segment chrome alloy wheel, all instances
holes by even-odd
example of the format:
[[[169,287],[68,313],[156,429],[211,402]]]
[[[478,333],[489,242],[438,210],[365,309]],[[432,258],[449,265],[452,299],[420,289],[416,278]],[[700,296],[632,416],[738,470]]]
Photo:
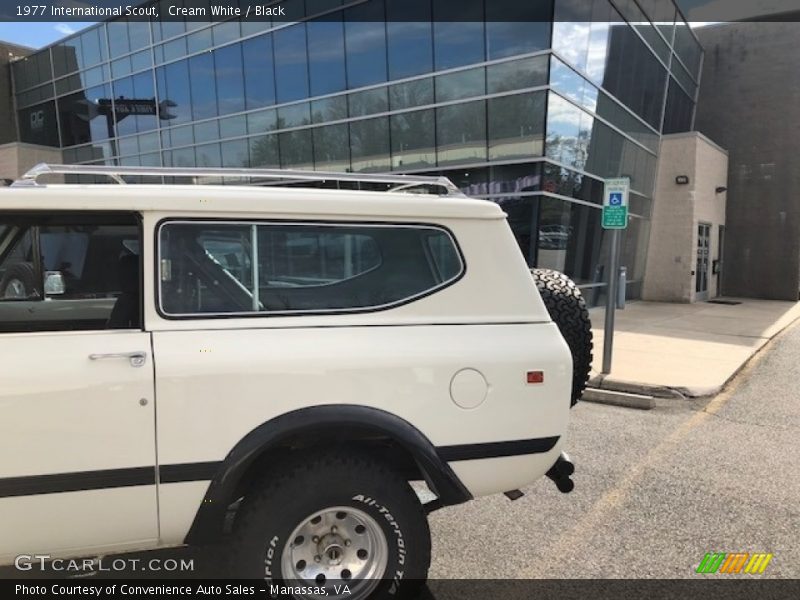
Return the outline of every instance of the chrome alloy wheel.
[[[281,557],[281,570],[285,579],[302,581],[305,585],[321,587],[327,584],[347,585],[351,594],[346,596],[353,600],[366,598],[380,582],[388,563],[388,543],[385,534],[376,520],[361,510],[351,507],[330,507],[312,514],[297,526],[289,537]]]

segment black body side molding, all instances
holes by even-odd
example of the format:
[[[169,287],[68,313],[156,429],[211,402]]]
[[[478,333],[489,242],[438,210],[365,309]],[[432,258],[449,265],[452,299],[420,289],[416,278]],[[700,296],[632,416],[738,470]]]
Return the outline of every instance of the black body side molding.
[[[361,406],[331,405],[305,408],[282,415],[261,425],[246,435],[229,453],[216,471],[185,540],[188,545],[210,542],[220,537],[229,505],[237,500],[236,495],[243,477],[253,462],[272,448],[282,447],[297,439],[312,439],[321,434],[329,436],[334,432],[340,434],[342,443],[353,439],[388,439],[412,455],[428,484],[444,506],[462,503],[473,498],[428,438],[408,422],[382,410]]]

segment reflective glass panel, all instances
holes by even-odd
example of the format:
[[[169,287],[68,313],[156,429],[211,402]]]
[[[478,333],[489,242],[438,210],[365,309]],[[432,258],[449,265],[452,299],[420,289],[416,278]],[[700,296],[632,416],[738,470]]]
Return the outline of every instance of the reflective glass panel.
[[[126,21],[119,20],[107,22],[110,56],[113,58],[118,57],[131,51],[128,29],[128,24]]]
[[[310,129],[306,129],[278,134],[281,163],[281,168],[313,168],[313,151],[312,134]]]
[[[344,41],[344,30],[342,21],[328,16],[321,20],[308,22],[308,48],[311,92],[311,96],[322,95],[336,92],[346,89],[346,83]]]
[[[494,98],[488,100],[488,125],[489,159],[493,160],[542,156],[544,147],[545,91]]]
[[[245,109],[245,101],[244,78],[242,56],[242,49],[240,44],[233,44],[217,49],[214,53],[216,84],[220,115],[240,112]]]
[[[270,105],[275,103],[275,77],[273,63],[272,35],[266,35],[247,40],[242,44],[245,84],[246,106],[248,110]]]
[[[193,53],[208,49],[213,45],[211,30],[209,29],[204,29],[186,36],[187,53]]]
[[[246,139],[223,142],[221,145],[222,167],[245,168],[249,167],[249,145]]]
[[[672,73],[675,78],[681,85],[684,91],[692,98],[696,95],[697,85],[687,72],[683,66],[676,60],[672,64]]]
[[[382,0],[370,0],[365,3],[346,10],[345,15],[345,44],[347,56],[347,84],[351,89],[386,81],[387,77],[387,63],[386,30],[384,11]]]
[[[398,170],[431,167],[436,166],[435,129],[435,115],[433,109],[410,112],[390,116],[391,130],[392,160],[392,168]]]
[[[383,87],[350,94],[348,97],[349,113],[351,117],[362,116],[388,111],[388,103],[387,88]]]
[[[385,171],[390,169],[389,125],[387,116],[379,118],[350,122],[350,135],[352,166],[353,172],[370,171]]]
[[[539,56],[495,64],[486,67],[488,93],[495,93],[545,85],[547,84],[547,70],[548,56]]]
[[[486,76],[484,68],[476,68],[442,75],[435,78],[435,94],[437,102],[444,102],[471,97],[484,95],[486,88]]]
[[[167,114],[175,118],[167,119],[170,125],[191,121],[191,98],[189,78],[188,62],[184,60],[161,67],[156,70],[156,76],[159,94],[159,98],[162,108],[166,108]]]
[[[306,125],[311,122],[310,113],[310,103],[302,103],[278,108],[278,129],[291,128]]]
[[[200,143],[204,142],[215,141],[219,139],[219,132],[218,121],[213,120],[195,124],[193,127],[194,143]]]
[[[148,49],[134,54],[130,56],[131,64],[131,68],[132,72],[140,71],[141,70],[152,67],[152,60],[151,51]]]
[[[58,100],[59,116],[61,130],[62,146],[69,146],[107,139],[110,133],[109,128],[109,123],[113,123],[111,112],[110,100],[111,94],[109,86],[105,85],[83,91],[78,93],[63,97]]]
[[[311,114],[312,122],[317,123],[321,123],[343,119],[346,119],[348,115],[347,96],[342,95],[338,96],[316,100],[311,102]]]
[[[277,129],[277,112],[274,108],[270,110],[267,110],[250,113],[246,116],[247,120],[247,128],[249,134],[255,134],[268,132]]]
[[[241,36],[240,29],[240,25],[238,20],[234,19],[214,25],[211,29],[214,45],[220,45],[237,39]]]
[[[278,142],[278,135],[266,135],[249,138],[250,154],[250,166],[254,168],[260,167],[265,168],[280,168],[280,164]]]
[[[199,167],[208,167],[212,168],[221,166],[222,164],[220,145],[219,143],[200,145],[195,148],[196,156],[196,165]]]
[[[670,51],[668,45],[647,18],[638,5],[635,0],[615,0],[618,9],[622,15],[631,25],[645,40],[664,62],[668,62]]]
[[[150,44],[150,24],[146,21],[128,21],[128,33],[130,45],[130,50],[133,51],[143,48]]]
[[[605,235],[600,225],[601,210],[594,208],[550,197],[537,197],[534,201],[534,206],[536,229],[536,267],[554,269],[564,273],[578,284],[601,283],[603,279],[603,247]],[[589,299],[590,305],[597,304]]]
[[[132,70],[131,61],[131,56],[125,56],[125,57],[115,60],[111,62],[111,71],[112,77],[117,78],[130,74]]]
[[[391,110],[396,110],[433,104],[434,100],[434,91],[433,78],[426,78],[393,85],[389,87],[389,100]]]
[[[306,29],[304,23],[299,23],[274,32],[275,80],[277,84],[277,102],[282,103],[309,97],[308,65],[306,47]]]
[[[542,0],[534,2],[521,2],[517,0],[486,0],[486,42],[487,58],[491,60],[550,48],[552,0]]]
[[[572,100],[591,111],[595,112],[597,108],[597,101],[598,93],[597,88],[572,69],[553,56],[551,71],[551,85],[564,96]]]
[[[481,161],[486,160],[487,154],[486,127],[486,101],[477,101],[436,108],[437,157],[439,165],[462,162]]]
[[[73,38],[53,46],[52,53],[53,70],[56,77],[74,72],[80,68],[79,56],[80,52],[80,38]],[[24,73],[25,77],[20,76],[24,74],[18,72],[19,66],[23,65],[31,59],[24,59],[16,64],[15,73],[15,82],[18,89],[23,89],[35,83],[35,77],[28,81],[27,73]],[[32,71],[29,67],[26,71]]]
[[[105,37],[105,25],[100,25],[87,29],[81,36],[81,40],[83,60],[83,67],[89,67],[106,60],[107,56],[107,47]]]
[[[191,87],[192,118],[196,120],[217,116],[218,112],[214,65],[214,56],[210,53],[192,56],[189,60],[189,71]]]
[[[51,55],[48,49],[20,59],[12,63],[16,90],[21,90],[41,84],[52,80],[51,65]],[[77,61],[74,66],[73,70],[77,69]]]
[[[136,75],[113,81],[114,110],[116,119],[116,135],[124,135],[151,130],[157,127],[157,108],[151,72],[143,72]]]
[[[668,134],[685,132],[691,130],[694,108],[694,104],[692,100],[680,87],[675,80],[670,79],[663,129],[663,134]]]
[[[159,47],[156,48],[156,62],[163,62],[181,58],[187,54],[187,37],[182,37],[175,40],[170,41],[160,46],[161,50],[160,55],[158,51]]]
[[[164,158],[165,166],[184,167],[192,167],[196,166],[195,157],[195,149],[191,147],[173,150],[164,154]]]
[[[556,0],[554,12],[553,35],[552,45],[554,50],[569,63],[582,71],[586,69],[590,32],[592,24],[592,2],[585,0]]]
[[[483,6],[483,1],[465,3],[460,0],[433,0],[434,30],[434,62],[436,70],[451,68],[485,61],[485,40]]]
[[[344,172],[350,169],[350,153],[349,128],[347,124],[340,124],[313,128],[314,162],[315,169]]]
[[[562,164],[580,169],[585,167],[588,151],[588,145],[591,134],[591,130],[594,119],[589,115],[554,93],[550,93],[548,102],[547,123],[546,156]]]
[[[695,80],[699,78],[700,65],[702,61],[702,48],[686,23],[680,18],[676,24],[675,31],[674,48],[676,53],[687,67],[690,73]]]
[[[220,128],[220,136],[224,138],[231,137],[243,136],[247,134],[247,123],[246,116],[240,115],[219,120]]]
[[[626,25],[614,25],[609,30],[607,40],[607,54],[603,65],[597,60],[598,69],[588,69],[588,74],[606,90],[620,100],[654,128],[659,126],[666,87],[666,70],[631,28]]]
[[[169,145],[174,146],[181,146],[190,145],[195,143],[194,132],[194,128],[191,124],[186,126],[178,127],[171,130],[171,136],[170,134],[171,141]]]
[[[389,70],[389,79],[395,79],[414,76],[432,71],[433,63],[431,4],[430,0],[386,0],[387,24],[386,22]]]

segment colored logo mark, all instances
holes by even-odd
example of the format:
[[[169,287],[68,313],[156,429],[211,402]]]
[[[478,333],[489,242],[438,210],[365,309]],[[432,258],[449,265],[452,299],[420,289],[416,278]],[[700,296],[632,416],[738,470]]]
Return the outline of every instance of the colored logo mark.
[[[609,204],[612,206],[622,206],[623,201],[623,197],[621,193],[611,193],[609,199]]]
[[[773,557],[772,553],[707,553],[697,568],[695,573],[702,574],[712,574],[716,573],[725,574],[763,574]]]

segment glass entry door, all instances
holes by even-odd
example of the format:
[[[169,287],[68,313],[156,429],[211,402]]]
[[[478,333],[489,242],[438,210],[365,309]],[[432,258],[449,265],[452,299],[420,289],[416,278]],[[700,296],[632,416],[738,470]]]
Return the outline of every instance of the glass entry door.
[[[696,272],[696,301],[704,301],[708,300],[708,292],[710,245],[710,235],[711,225],[704,223],[698,223],[698,230],[697,257]]]

